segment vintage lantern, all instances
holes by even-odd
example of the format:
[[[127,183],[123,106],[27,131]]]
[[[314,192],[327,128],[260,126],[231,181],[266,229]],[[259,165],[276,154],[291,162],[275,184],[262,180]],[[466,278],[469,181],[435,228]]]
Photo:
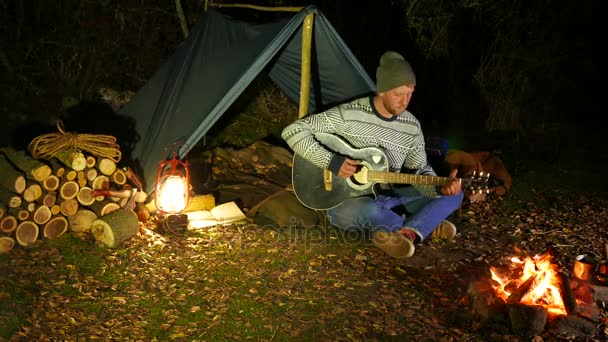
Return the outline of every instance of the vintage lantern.
[[[175,214],[179,213],[185,209],[189,202],[190,182],[190,176],[188,162],[183,161],[178,158],[177,153],[183,145],[180,144],[173,144],[164,149],[167,153],[165,160],[159,161],[159,166],[157,171],[156,184],[156,205],[161,213],[171,214]]]

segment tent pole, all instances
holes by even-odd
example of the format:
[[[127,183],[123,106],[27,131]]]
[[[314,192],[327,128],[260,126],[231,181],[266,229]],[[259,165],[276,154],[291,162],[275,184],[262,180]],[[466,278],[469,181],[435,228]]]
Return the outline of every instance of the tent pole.
[[[299,109],[299,118],[304,117],[308,112],[309,107],[310,85],[311,54],[311,47],[314,18],[314,12],[310,12],[305,18],[303,28],[301,58],[302,61],[301,66],[301,83]]]

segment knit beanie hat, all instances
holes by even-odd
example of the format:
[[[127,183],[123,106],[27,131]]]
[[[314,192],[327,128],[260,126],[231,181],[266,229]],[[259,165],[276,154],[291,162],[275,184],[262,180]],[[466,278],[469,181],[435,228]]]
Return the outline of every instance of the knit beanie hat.
[[[381,56],[379,65],[376,72],[377,92],[384,92],[403,85],[416,85],[416,80],[414,72],[409,63],[405,60],[403,56],[396,52],[392,51],[387,51]]]

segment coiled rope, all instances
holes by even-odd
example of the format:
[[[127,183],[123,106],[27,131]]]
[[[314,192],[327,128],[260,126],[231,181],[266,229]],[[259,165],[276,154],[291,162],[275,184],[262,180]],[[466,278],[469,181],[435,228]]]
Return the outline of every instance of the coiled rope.
[[[103,158],[107,158],[117,163],[121,160],[121,155],[120,147],[116,142],[115,136],[94,134],[78,134],[65,132],[62,121],[57,121],[57,128],[60,133],[52,133],[41,135],[33,139],[27,147],[34,159],[44,159],[49,160],[56,156],[58,153],[69,150],[81,150],[86,151],[97,157]]]

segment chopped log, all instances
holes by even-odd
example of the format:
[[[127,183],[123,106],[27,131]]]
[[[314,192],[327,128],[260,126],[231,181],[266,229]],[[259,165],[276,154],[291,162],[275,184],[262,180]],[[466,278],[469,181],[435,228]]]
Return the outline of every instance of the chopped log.
[[[31,221],[22,221],[17,227],[15,231],[15,236],[18,243],[22,246],[28,246],[32,244],[37,240],[39,233],[39,226],[35,222]]]
[[[101,158],[97,161],[97,165],[96,165],[98,169],[103,175],[110,176],[115,172],[117,168],[116,164],[113,160],[106,158]]]
[[[13,192],[8,191],[1,189],[0,190],[0,203],[5,204],[9,207],[13,207],[13,208],[21,206],[22,202],[21,196],[18,195]]]
[[[78,210],[80,206],[78,200],[74,198],[70,198],[72,199],[67,199],[60,203],[60,210],[61,214],[68,217],[74,215]]]
[[[78,202],[83,205],[86,206],[92,205],[96,201],[95,197],[94,190],[89,187],[85,186],[80,188],[77,198]]]
[[[28,220],[30,216],[30,212],[22,209],[23,210],[19,210],[17,214],[17,219],[20,221],[24,221]]]
[[[521,299],[529,292],[536,280],[537,276],[538,275],[532,275],[525,281],[516,289],[512,292],[508,298],[507,297],[506,303],[511,304],[515,304],[520,303]]]
[[[8,203],[10,208],[17,208],[21,206],[23,202],[22,198],[19,196],[11,196]]]
[[[126,183],[127,179],[125,171],[117,168],[114,173],[110,177],[112,181],[113,182],[119,185],[123,185]]]
[[[87,168],[91,168],[95,167],[97,160],[94,156],[89,155],[87,156],[86,157],[86,162]]]
[[[86,178],[89,183],[90,185],[98,175],[98,173],[97,169],[93,168],[91,168],[86,170],[85,175]]]
[[[15,242],[16,241],[12,238],[7,236],[2,236],[4,237],[0,237],[0,254],[8,253],[9,252],[13,249]]]
[[[96,202],[88,207],[93,211],[98,215],[96,216],[101,217],[121,208],[119,204],[114,202],[104,201],[100,202],[96,201]]]
[[[507,309],[510,320],[513,333],[520,336],[531,336],[536,335],[544,331],[548,316],[548,311],[542,306],[536,305],[514,304],[507,304]]]
[[[126,240],[137,234],[139,230],[139,225],[137,215],[131,210],[116,210],[109,214],[99,218],[92,223],[91,228],[92,234],[96,240],[111,248],[117,246]]]
[[[37,207],[37,203],[35,202],[30,202],[32,203],[28,203],[26,207],[27,211],[32,212],[34,212],[35,211]]]
[[[79,184],[74,181],[67,181],[61,185],[59,192],[59,197],[63,199],[72,199],[76,197],[79,191]]]
[[[87,166],[85,155],[84,157],[83,153],[77,150],[65,150],[67,151],[62,151],[56,154],[55,158],[60,161],[71,169],[77,171],[83,170]]]
[[[76,180],[77,176],[77,171],[73,170],[66,170],[66,171],[62,177],[63,180],[68,181],[72,181]]]
[[[43,236],[48,239],[52,240],[56,239],[62,235],[67,231],[68,227],[68,221],[65,217],[61,216],[54,217],[45,224],[43,228]]]
[[[33,215],[33,219],[36,224],[41,225],[42,225],[48,222],[51,218],[53,216],[49,207],[45,206],[46,205],[41,205],[34,211]]]
[[[87,209],[79,209],[76,214],[69,217],[69,226],[71,231],[79,233],[82,232],[86,232],[90,231],[91,226],[92,222],[98,218],[97,214],[91,210]]]
[[[570,314],[575,314],[577,311],[577,303],[567,275],[566,275],[561,272],[557,272],[556,277],[558,285],[556,284],[558,288],[567,313]]]
[[[42,188],[39,184],[35,183],[37,184],[32,184],[27,187],[23,193],[23,199],[29,203],[37,200],[42,196],[43,190],[42,192]]]
[[[24,150],[16,150],[10,147],[0,148],[0,153],[4,154],[11,162],[15,166],[24,173],[26,178],[38,181],[40,182],[47,178],[52,172],[51,167],[40,161],[33,158]]]
[[[17,227],[18,225],[18,221],[16,217],[12,215],[5,215],[0,221],[0,231],[4,232],[5,233],[10,233],[14,231]]]
[[[77,179],[77,182],[80,187],[82,187],[86,186],[88,182],[87,181],[86,179]]]
[[[6,212],[6,207],[5,209],[4,205],[0,204],[0,218],[2,218]]]
[[[60,214],[61,210],[61,209],[60,205],[56,204],[51,207],[50,208],[51,212],[53,216],[58,215]]]
[[[53,168],[55,171],[55,175],[59,178],[63,178],[66,172],[66,169],[64,167],[60,167],[58,168]]]
[[[109,189],[110,187],[110,182],[108,177],[104,175],[98,175],[93,181],[91,185],[91,188],[96,189]]]
[[[54,192],[48,192],[42,196],[42,205],[44,205],[50,208],[54,205],[56,204],[57,198],[57,194]]]
[[[4,155],[0,155],[0,189],[5,189],[11,192],[16,192],[14,193],[21,194],[25,190],[26,184],[26,178],[20,170],[16,170],[10,163],[8,159]]]
[[[116,201],[115,198],[119,200],[122,199],[128,199],[131,197],[134,190],[109,190],[99,189],[94,191],[94,196],[96,197],[101,196],[105,197],[109,197]],[[134,198],[134,202],[141,203],[145,202],[147,198],[147,194],[142,191],[136,191]]]
[[[55,175],[51,175],[48,177],[42,182],[42,186],[45,190],[50,191],[55,191],[59,188],[60,182],[60,178]]]

